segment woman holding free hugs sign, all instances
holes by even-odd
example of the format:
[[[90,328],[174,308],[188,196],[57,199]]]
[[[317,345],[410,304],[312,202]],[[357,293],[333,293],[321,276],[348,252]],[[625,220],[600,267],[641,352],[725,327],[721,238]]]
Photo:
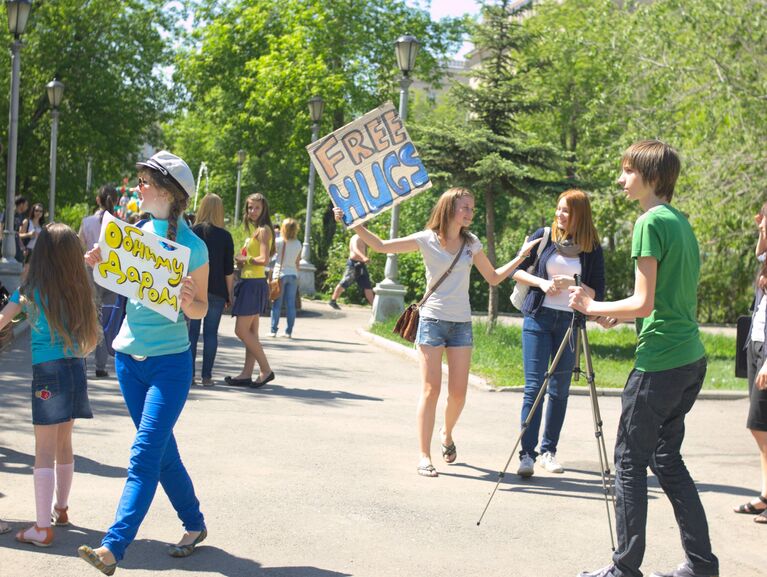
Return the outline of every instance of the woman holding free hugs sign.
[[[474,215],[475,201],[471,192],[464,188],[451,188],[442,194],[434,207],[424,230],[402,238],[383,240],[362,225],[351,227],[373,251],[385,253],[403,253],[421,251],[426,269],[427,287],[433,287],[458,256],[454,268],[422,306],[416,339],[422,378],[422,390],[417,409],[417,422],[420,456],[417,468],[418,475],[437,478],[438,474],[432,463],[430,450],[442,377],[442,355],[446,353],[449,371],[448,380],[448,395],[443,427],[440,432],[443,458],[448,465],[456,461],[457,453],[452,434],[465,403],[473,342],[469,296],[469,278],[472,265],[476,267],[488,283],[494,286],[507,279],[541,240],[525,242],[517,257],[495,270],[483,250],[480,240],[469,231]],[[339,223],[343,218],[343,211],[336,207],[333,214]]]

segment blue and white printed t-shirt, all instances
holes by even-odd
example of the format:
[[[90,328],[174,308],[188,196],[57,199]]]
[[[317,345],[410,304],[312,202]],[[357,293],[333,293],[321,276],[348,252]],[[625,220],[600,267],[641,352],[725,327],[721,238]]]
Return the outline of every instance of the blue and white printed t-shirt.
[[[172,321],[136,300],[130,298],[126,304],[126,315],[118,334],[113,341],[114,351],[139,356],[155,356],[175,354],[188,350],[190,346],[188,331],[183,312],[179,311],[176,321]],[[207,245],[188,226],[182,217],[178,219],[176,243],[190,248],[191,252],[188,270],[192,272],[208,262]],[[167,235],[168,221],[154,218],[141,228],[163,237]]]
[[[481,250],[483,245],[476,236],[470,233],[470,239],[463,248],[463,252],[452,271],[420,309],[420,316],[453,322],[471,322],[471,310],[469,298],[470,273],[473,265],[473,256]],[[417,242],[425,264],[427,286],[426,290],[439,280],[448,269],[455,258],[456,253],[450,253],[441,246],[437,234],[431,230],[425,230],[409,236]]]

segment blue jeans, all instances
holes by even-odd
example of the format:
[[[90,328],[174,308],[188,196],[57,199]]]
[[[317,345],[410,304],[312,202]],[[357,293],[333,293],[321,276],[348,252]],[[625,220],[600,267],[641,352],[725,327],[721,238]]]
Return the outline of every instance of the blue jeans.
[[[286,311],[287,321],[286,334],[291,335],[293,330],[296,314],[296,295],[298,287],[297,275],[287,275],[281,277],[281,290],[280,295],[276,300],[272,302],[271,313],[271,332],[276,334],[278,326],[283,299],[286,299]]]
[[[522,337],[523,360],[525,379],[524,397],[521,415],[521,423],[527,418],[541,388],[550,364],[557,352],[572,321],[572,312],[541,307],[535,317],[524,317]],[[575,356],[575,336],[566,347],[549,381],[547,389],[546,418],[543,436],[540,447],[542,453],[548,452],[556,453],[558,441],[565,417]],[[526,454],[535,459],[538,455],[536,450],[544,400],[542,400],[522,437],[522,448],[519,456]]]
[[[129,355],[116,353],[115,368],[123,396],[137,432],[131,451],[128,475],[113,524],[102,541],[102,545],[108,548],[119,562],[129,544],[133,541],[154,497],[159,481],[187,531],[201,531],[205,525],[192,482],[180,458],[173,432],[173,428],[185,404],[191,383],[191,355],[189,351],[175,354],[150,357],[143,361],[137,361]]]
[[[190,320],[189,325],[189,339],[191,344],[192,358],[192,375],[194,378],[197,349],[201,325],[203,330],[203,347],[202,378],[211,378],[213,365],[215,360],[218,344],[218,331],[221,317],[226,304],[226,300],[220,296],[208,293],[208,310],[206,315],[203,320],[197,319]]]
[[[615,505],[618,546],[613,556],[617,574],[623,577],[641,577],[640,568],[645,550],[647,510],[647,466],[651,468],[673,508],[687,560],[696,575],[718,575],[718,559],[712,552],[706,516],[695,485],[682,459],[680,452],[685,430],[684,419],[696,400],[706,374],[706,357],[678,368],[654,372],[632,371],[622,394],[622,406],[615,449]]]

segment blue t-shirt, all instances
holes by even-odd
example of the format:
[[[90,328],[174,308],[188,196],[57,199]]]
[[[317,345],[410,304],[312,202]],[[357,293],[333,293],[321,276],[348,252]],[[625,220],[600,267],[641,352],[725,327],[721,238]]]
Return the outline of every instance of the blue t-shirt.
[[[51,341],[51,330],[43,309],[37,289],[34,293],[34,305],[27,301],[21,306],[28,317],[31,327],[31,340],[32,364],[38,364],[64,358],[81,357],[75,344],[74,350],[65,348],[64,341],[58,333],[54,333],[54,337]],[[18,289],[11,296],[9,301],[17,304],[21,303],[20,293]]]
[[[114,351],[140,356],[156,356],[180,353],[189,349],[188,329],[182,312],[180,310],[176,322],[172,321],[136,300],[130,298],[126,304],[126,315],[119,332],[113,342]],[[205,244],[188,226],[181,217],[178,222],[176,242],[191,249],[189,269],[189,273],[208,262],[208,252]],[[141,228],[166,238],[168,224],[167,220],[153,219]]]

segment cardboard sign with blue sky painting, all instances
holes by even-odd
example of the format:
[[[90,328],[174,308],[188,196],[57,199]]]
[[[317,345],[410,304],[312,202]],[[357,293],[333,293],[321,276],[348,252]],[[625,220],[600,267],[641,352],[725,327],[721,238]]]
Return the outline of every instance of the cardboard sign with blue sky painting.
[[[190,252],[189,248],[159,236],[144,229],[124,222],[105,212],[98,244],[101,250],[102,261],[93,268],[93,277],[95,283],[114,292],[136,300],[172,321],[176,322],[181,311],[180,292],[183,277],[188,275]]]
[[[319,139],[307,147],[312,162],[335,206],[343,209],[345,225],[350,226],[361,224],[377,215],[431,187],[432,183],[400,118],[392,103],[388,102],[330,134]]]

